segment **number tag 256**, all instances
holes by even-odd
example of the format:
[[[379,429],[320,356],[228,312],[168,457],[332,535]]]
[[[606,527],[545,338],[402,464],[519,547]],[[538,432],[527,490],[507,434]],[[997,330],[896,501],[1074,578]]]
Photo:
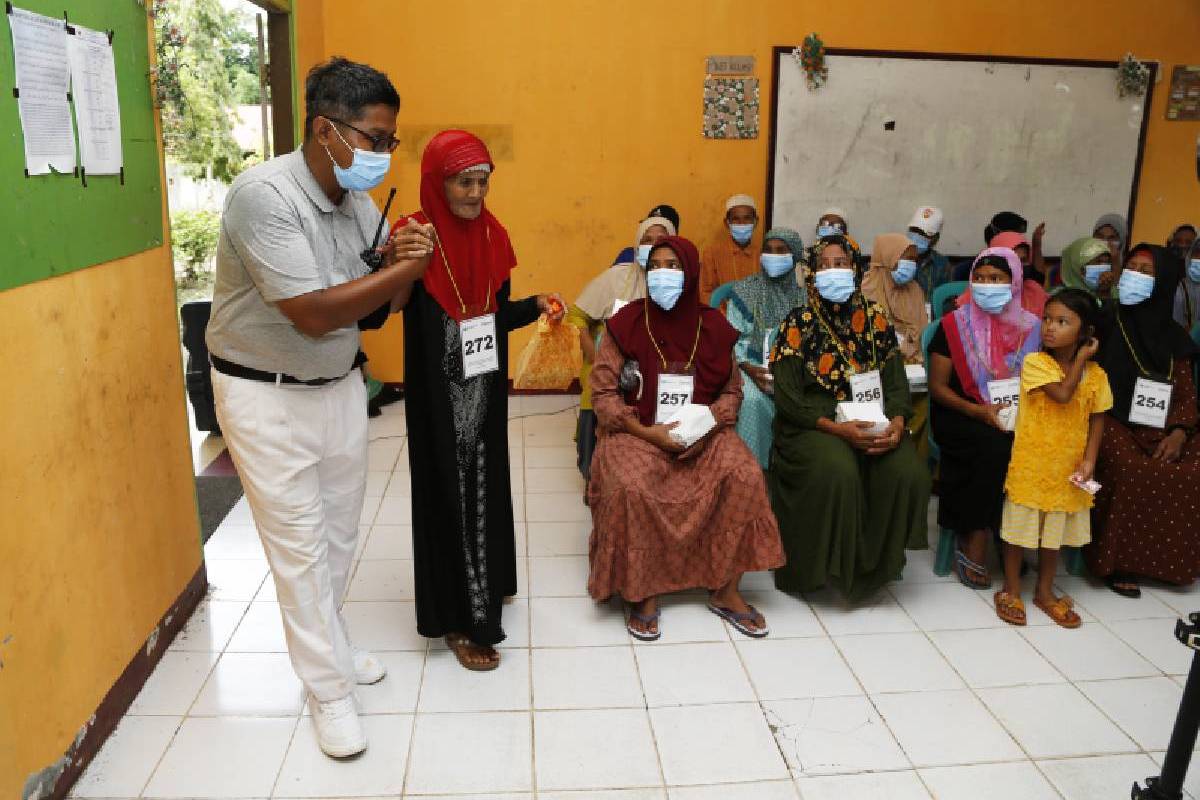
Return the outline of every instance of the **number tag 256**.
[[[863,373],[849,376],[849,380],[853,402],[859,403],[876,402],[883,407],[883,396],[880,372],[876,369]]]

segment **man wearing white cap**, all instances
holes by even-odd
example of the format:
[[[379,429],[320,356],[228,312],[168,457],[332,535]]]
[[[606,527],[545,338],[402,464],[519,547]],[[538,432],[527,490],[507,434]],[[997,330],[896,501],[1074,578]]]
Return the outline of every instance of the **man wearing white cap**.
[[[760,246],[754,242],[754,230],[758,220],[756,203],[751,196],[744,194],[735,194],[726,201],[725,210],[724,229],[704,251],[701,257],[701,274],[700,287],[702,300],[707,303],[712,293],[722,284],[747,277],[759,271]]]
[[[945,256],[936,251],[935,247],[939,239],[944,217],[941,209],[931,206],[920,206],[915,211],[907,231],[908,238],[916,246],[918,257],[916,280],[924,291],[926,298],[930,298],[934,289],[941,285],[950,281],[952,277],[949,261]],[[935,315],[940,316],[937,309]]]

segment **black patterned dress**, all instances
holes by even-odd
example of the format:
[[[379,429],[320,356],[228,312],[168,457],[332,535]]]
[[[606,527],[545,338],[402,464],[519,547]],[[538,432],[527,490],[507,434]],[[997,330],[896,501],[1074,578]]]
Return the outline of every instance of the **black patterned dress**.
[[[432,638],[460,632],[479,645],[494,645],[506,639],[500,620],[503,600],[517,591],[514,525],[511,496],[507,432],[508,332],[529,324],[539,317],[536,297],[509,302],[510,284],[506,282],[495,297],[499,371],[463,380],[459,326],[417,282],[404,313],[406,415],[411,476],[416,609],[419,634]]]

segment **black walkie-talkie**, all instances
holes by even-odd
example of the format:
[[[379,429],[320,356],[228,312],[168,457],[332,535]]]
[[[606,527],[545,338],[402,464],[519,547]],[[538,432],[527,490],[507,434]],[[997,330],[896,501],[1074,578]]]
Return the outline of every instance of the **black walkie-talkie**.
[[[387,221],[387,215],[397,190],[393,187],[390,191],[378,224],[371,247],[361,252],[360,257],[369,268],[371,273],[378,271],[383,265],[383,253],[378,250],[380,237]],[[382,327],[386,322],[391,310],[390,300],[377,309],[359,320],[357,325],[360,330],[374,330]]]
[[[387,215],[397,190],[393,187],[389,193],[387,200],[370,247],[359,254],[361,258],[373,273],[381,268],[383,263],[383,254],[378,250],[380,237],[387,220]]]

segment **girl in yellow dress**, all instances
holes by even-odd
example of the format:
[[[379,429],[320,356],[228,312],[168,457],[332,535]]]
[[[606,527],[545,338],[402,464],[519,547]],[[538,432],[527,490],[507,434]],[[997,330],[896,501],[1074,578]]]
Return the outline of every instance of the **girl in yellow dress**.
[[[1004,541],[1005,586],[995,596],[995,610],[1001,619],[1013,625],[1026,625],[1025,607],[1020,597],[1020,569],[1026,548],[1039,550],[1039,572],[1033,602],[1058,624],[1073,629],[1082,623],[1068,596],[1057,597],[1052,589],[1061,546],[1079,547],[1090,542],[1090,511],[1093,495],[1082,486],[1092,480],[1103,431],[1103,415],[1113,403],[1106,373],[1091,360],[1099,346],[1095,336],[1099,309],[1094,298],[1082,290],[1069,288],[1058,291],[1045,305],[1041,328],[1042,351],[1029,354],[1023,363],[1019,391],[1019,409],[1014,442],[1005,488],[1007,494],[1001,523],[1001,537]]]

